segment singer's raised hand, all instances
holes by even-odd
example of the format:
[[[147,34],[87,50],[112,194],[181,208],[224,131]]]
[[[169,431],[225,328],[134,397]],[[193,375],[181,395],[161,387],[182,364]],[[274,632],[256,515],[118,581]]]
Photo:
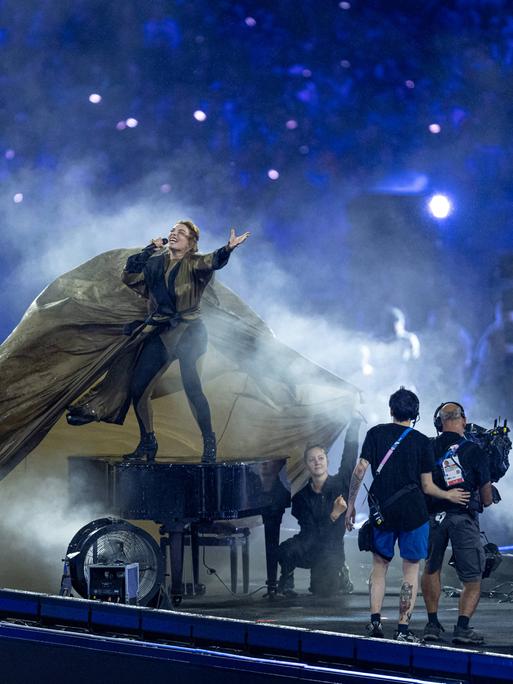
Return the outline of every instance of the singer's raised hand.
[[[235,229],[231,227],[230,232],[230,236],[228,244],[229,248],[232,250],[234,249],[244,242],[250,236],[250,232],[248,231],[239,236],[236,236]]]

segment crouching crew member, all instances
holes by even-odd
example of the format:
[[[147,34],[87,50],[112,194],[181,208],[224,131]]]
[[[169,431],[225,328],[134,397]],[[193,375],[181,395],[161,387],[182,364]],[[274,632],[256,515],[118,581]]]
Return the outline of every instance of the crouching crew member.
[[[310,446],[305,449],[304,456],[305,465],[310,478],[308,482],[292,499],[292,514],[298,521],[300,529],[298,534],[280,544],[278,555],[281,568],[281,575],[278,586],[278,591],[288,596],[295,596],[293,572],[296,567],[311,569],[310,592],[320,596],[330,596],[338,592],[350,593],[353,588],[345,561],[344,546],[346,499],[351,475],[358,451],[358,436],[361,419],[359,416],[353,419],[346,432],[343,455],[338,473],[334,476],[328,475],[328,459],[326,451],[321,445]]]

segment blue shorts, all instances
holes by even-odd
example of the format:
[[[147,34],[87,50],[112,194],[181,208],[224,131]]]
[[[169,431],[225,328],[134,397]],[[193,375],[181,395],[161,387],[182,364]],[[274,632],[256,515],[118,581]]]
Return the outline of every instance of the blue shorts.
[[[416,562],[428,557],[429,521],[421,526],[410,531],[391,531],[383,530],[373,527],[373,533],[374,551],[387,560],[393,560],[395,542],[398,540],[401,559],[402,558],[411,562]]]

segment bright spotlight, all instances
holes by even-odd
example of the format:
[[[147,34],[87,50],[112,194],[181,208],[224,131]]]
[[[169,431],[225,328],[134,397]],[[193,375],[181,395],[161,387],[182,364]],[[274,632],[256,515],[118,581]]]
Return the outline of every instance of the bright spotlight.
[[[428,202],[428,206],[429,210],[434,217],[438,219],[443,219],[447,218],[452,211],[452,204],[448,197],[442,194],[436,194],[432,196]]]
[[[207,116],[205,112],[201,110],[196,110],[193,114],[194,119],[199,122],[204,122],[207,118]]]

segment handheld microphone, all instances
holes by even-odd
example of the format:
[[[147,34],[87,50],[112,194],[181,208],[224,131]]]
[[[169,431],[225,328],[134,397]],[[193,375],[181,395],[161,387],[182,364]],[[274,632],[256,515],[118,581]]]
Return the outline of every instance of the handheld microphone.
[[[162,241],[163,245],[164,245],[168,244],[169,240],[166,238],[160,238]],[[156,249],[157,247],[154,242],[153,239],[149,246],[151,246],[155,248]]]

